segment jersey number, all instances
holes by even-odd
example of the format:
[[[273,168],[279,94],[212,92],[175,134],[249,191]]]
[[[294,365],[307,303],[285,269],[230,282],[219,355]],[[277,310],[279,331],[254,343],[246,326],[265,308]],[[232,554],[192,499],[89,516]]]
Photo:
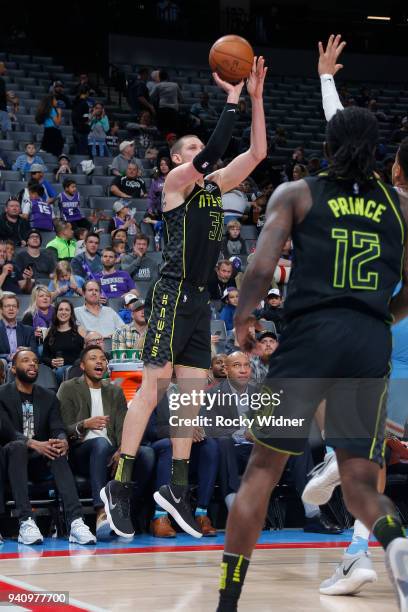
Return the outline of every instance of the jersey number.
[[[38,204],[38,207],[41,214],[45,214],[47,215],[51,214],[50,208],[46,205]]]
[[[213,241],[221,241],[223,236],[223,214],[212,210],[209,214],[212,219],[211,224],[212,229],[209,232],[209,239]]]
[[[379,258],[381,253],[380,240],[379,235],[375,233],[371,233],[354,231],[350,232],[345,229],[333,228],[330,237],[336,241],[336,256],[335,261],[333,286],[336,288],[345,288],[347,285],[350,289],[367,290],[377,290],[379,276],[378,272],[367,270],[367,264]],[[358,251],[352,255],[349,251]]]

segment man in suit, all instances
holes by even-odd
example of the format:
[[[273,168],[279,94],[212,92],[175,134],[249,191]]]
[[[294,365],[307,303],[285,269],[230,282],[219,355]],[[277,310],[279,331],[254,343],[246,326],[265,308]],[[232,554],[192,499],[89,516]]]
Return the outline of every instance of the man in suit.
[[[20,525],[18,541],[27,545],[43,542],[43,537],[34,520],[28,492],[28,474],[32,480],[44,480],[51,472],[63,502],[67,523],[70,527],[70,542],[81,544],[95,543],[95,538],[83,521],[83,514],[72,473],[67,460],[68,443],[66,434],[59,410],[59,402],[54,393],[35,384],[39,369],[38,356],[30,349],[18,349],[13,356],[11,370],[16,380],[0,387],[0,421],[10,421],[14,431],[4,449],[8,475]]]
[[[12,294],[4,294],[0,299],[0,310],[2,318],[0,321],[0,358],[10,363],[14,354],[18,347],[29,347],[35,353],[37,353],[37,347],[33,328],[16,321],[19,308],[19,301],[17,296]]]
[[[95,345],[89,345],[81,352],[80,363],[83,376],[64,382],[57,393],[61,404],[61,413],[71,443],[70,452],[70,459],[74,472],[91,479],[93,501],[97,516],[96,534],[98,539],[106,538],[111,531],[100,495],[100,491],[115,473],[120,456],[120,448],[123,424],[127,409],[127,403],[122,389],[103,378],[107,370],[107,361],[103,348]],[[152,448],[141,446],[133,469],[133,479],[137,485],[134,489],[135,497],[140,497],[153,472],[155,461],[155,454]]]

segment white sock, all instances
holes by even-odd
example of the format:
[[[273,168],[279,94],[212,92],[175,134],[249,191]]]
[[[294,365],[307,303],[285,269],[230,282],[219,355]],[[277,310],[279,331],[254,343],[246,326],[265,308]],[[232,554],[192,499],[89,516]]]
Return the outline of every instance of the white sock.
[[[225,503],[229,512],[230,508],[231,509],[233,503],[236,496],[236,493],[229,493],[225,498]]]
[[[370,535],[370,532],[362,522],[357,519],[356,518],[354,525],[353,539],[359,537],[368,540]]]

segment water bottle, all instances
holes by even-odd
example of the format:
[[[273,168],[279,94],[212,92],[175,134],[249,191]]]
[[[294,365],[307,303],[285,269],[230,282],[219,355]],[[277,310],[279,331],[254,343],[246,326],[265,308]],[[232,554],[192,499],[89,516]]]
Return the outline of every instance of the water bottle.
[[[154,237],[155,247],[155,251],[160,251],[161,249],[161,243],[160,234],[161,233],[157,232]]]

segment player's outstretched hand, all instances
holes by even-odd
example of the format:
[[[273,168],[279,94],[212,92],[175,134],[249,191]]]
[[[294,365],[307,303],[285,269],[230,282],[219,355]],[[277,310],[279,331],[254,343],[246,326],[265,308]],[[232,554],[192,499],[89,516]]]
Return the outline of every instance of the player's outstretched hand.
[[[251,333],[250,328],[253,324],[253,317],[245,320],[234,320],[235,328],[235,333],[236,339],[241,349],[245,353],[250,353],[254,355],[260,354],[259,348],[259,344],[253,334]]]
[[[216,72],[212,72],[214,80],[218,86],[226,92],[228,96],[228,102],[233,103],[238,103],[242,90],[244,84],[243,80],[236,84],[229,83],[226,81],[222,80]]]
[[[319,75],[326,74],[330,74],[334,76],[339,70],[343,68],[342,64],[336,63],[347,42],[341,40],[341,35],[330,36],[325,50],[322,41],[318,43],[319,54],[318,71]]]
[[[265,61],[262,55],[258,59],[255,55],[253,62],[253,64],[250,75],[246,83],[248,93],[252,99],[262,99],[263,92],[263,88],[266,75],[268,69],[264,65]]]

